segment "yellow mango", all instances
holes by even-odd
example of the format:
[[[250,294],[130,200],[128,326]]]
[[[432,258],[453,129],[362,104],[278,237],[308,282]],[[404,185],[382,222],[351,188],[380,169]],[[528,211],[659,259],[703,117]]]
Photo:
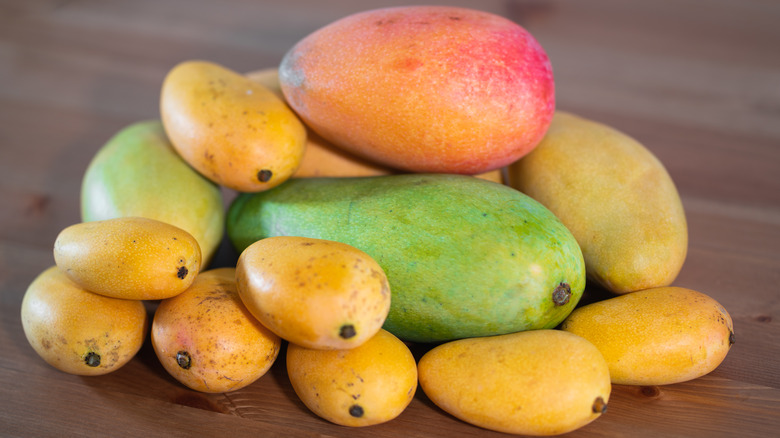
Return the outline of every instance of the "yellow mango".
[[[390,304],[390,290],[385,272],[370,256],[354,247],[340,242],[302,237],[278,236],[259,240],[243,250],[237,263],[236,272],[238,291],[242,300],[253,315],[271,330],[284,339],[308,348],[343,349],[358,347],[379,331],[388,315]]]
[[[296,178],[315,177],[358,177],[397,174],[403,172],[355,155],[329,142],[307,127],[306,145],[304,155],[298,168],[292,177]],[[247,78],[261,84],[274,93],[281,99],[285,99],[280,85],[277,68],[268,68],[247,73]],[[503,179],[501,169],[480,173],[474,176],[494,182],[502,183]]]
[[[305,146],[306,130],[294,112],[270,90],[243,75],[213,63],[193,60],[180,63],[169,72],[162,85],[160,107],[163,125],[171,142],[182,158],[202,174],[216,183],[241,192],[258,192],[277,186],[289,178],[299,166]]]
[[[660,287],[637,292],[596,302],[574,310],[562,324],[561,329],[588,339],[601,351],[609,366],[612,382],[616,384],[637,385],[663,385],[686,381],[700,377],[714,370],[724,359],[734,341],[733,323],[729,313],[717,301],[703,293],[681,287]]]
[[[120,368],[130,361],[140,349],[144,341],[147,327],[147,312],[141,301],[110,298],[87,291],[73,282],[56,266],[51,266],[36,277],[29,286],[23,298],[21,310],[21,321],[26,338],[38,355],[51,365],[59,370],[70,374],[90,376],[107,374]]]
[[[370,426],[390,421],[402,413],[412,400],[417,389],[417,370],[414,357],[406,345],[395,336],[382,329],[361,346],[347,350],[328,350],[310,349],[289,343],[286,357],[288,374],[295,392],[307,407],[318,416],[339,425],[354,427]]]
[[[200,392],[219,393],[237,390],[254,382],[265,374],[276,360],[281,346],[281,339],[266,328],[250,314],[241,301],[236,288],[234,268],[218,268],[201,272],[190,287],[181,294],[161,301],[155,313],[152,325],[151,340],[155,352],[166,371],[185,386]]]
[[[686,258],[688,243],[687,224],[682,204],[673,181],[660,161],[639,142],[611,127],[558,110],[542,142],[528,155],[508,167],[508,184],[538,201],[554,213],[574,235],[582,249],[588,277],[614,293],[620,294],[650,288],[670,285],[677,276]]]
[[[424,393],[441,409],[464,421],[486,429],[508,433],[530,435],[557,435],[577,429],[593,421],[605,412],[611,389],[608,366],[597,348],[581,337],[557,330],[544,329],[487,337],[462,339],[439,345],[423,355],[418,364],[419,382]]]
[[[110,297],[140,300],[158,300],[177,295],[189,287],[201,268],[201,252],[198,243],[191,234],[175,226],[153,219],[137,217],[123,217],[105,220],[79,223],[63,229],[55,240],[54,257],[56,264],[71,280],[87,290]]]

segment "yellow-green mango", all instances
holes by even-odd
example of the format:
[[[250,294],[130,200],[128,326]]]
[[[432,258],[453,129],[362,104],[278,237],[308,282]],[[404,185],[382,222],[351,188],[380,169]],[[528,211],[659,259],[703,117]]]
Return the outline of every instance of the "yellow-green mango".
[[[554,213],[574,235],[582,250],[588,278],[617,294],[670,285],[681,269],[687,254],[688,237],[685,213],[675,185],[661,162],[644,146],[629,136],[611,127],[558,110],[542,142],[530,154],[509,166],[509,185],[539,201]]]
[[[424,393],[439,407],[461,420],[491,430],[522,435],[552,435],[565,433],[579,428],[598,418],[606,409],[611,390],[609,370],[603,357],[595,346],[581,337],[559,330],[545,329],[488,337],[457,340],[437,346],[423,355],[418,364],[419,382]]]
[[[609,366],[612,382],[616,384],[639,385],[663,385],[686,381],[700,377],[714,370],[724,359],[734,341],[733,321],[725,308],[712,298],[700,292],[680,287],[661,287],[636,292],[593,303],[576,309],[561,325],[561,329],[586,338],[602,352]]]
[[[212,259],[223,237],[225,216],[222,194],[219,187],[196,172],[178,155],[169,142],[160,121],[150,120],[135,123],[122,129],[103,146],[92,159],[83,178],[81,190],[81,215],[84,222],[131,216],[151,218],[174,225],[190,233],[200,244],[204,267]]]

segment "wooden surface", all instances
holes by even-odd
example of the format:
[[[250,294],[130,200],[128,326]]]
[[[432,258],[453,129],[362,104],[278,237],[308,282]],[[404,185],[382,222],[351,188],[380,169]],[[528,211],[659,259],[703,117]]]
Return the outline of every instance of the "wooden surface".
[[[53,263],[52,244],[59,230],[80,220],[78,195],[82,174],[97,149],[120,128],[139,120],[158,117],[158,92],[165,73],[177,62],[195,57],[218,62],[241,72],[276,66],[286,50],[310,31],[352,12],[402,2],[356,1],[126,1],[0,0],[0,351],[0,436],[404,436],[409,437],[502,436],[465,424],[437,409],[420,391],[406,411],[393,422],[363,430],[334,426],[308,412],[292,391],[281,359],[264,378],[247,388],[228,394],[206,395],[187,390],[163,371],[148,342],[136,358],[114,374],[91,378],[66,375],[45,364],[25,342],[19,315],[22,294],[35,276]],[[509,17],[529,29],[548,51],[556,74],[558,107],[610,124],[640,140],[666,164],[682,196],[689,223],[689,257],[675,284],[705,292],[721,302],[735,319],[736,344],[720,367],[709,375],[690,382],[662,387],[615,386],[606,415],[571,436],[648,436],[769,437],[780,430],[780,106],[780,3],[760,0],[706,1],[482,1],[473,6]],[[224,245],[215,264],[235,264],[235,253]],[[586,300],[603,298],[601,291],[588,287]]]

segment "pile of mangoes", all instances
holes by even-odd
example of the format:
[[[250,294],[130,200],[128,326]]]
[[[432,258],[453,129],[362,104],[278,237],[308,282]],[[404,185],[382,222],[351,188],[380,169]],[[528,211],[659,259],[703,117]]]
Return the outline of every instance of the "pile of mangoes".
[[[719,366],[735,339],[729,312],[706,294],[672,286],[685,260],[688,244],[685,214],[675,186],[662,164],[640,143],[611,127],[555,109],[553,70],[544,49],[525,29],[502,17],[475,10],[450,7],[409,6],[368,11],[346,17],[311,33],[290,49],[278,67],[242,74],[208,61],[184,61],[170,70],[161,87],[160,119],[139,122],[120,131],[96,154],[84,176],[81,198],[82,222],[63,230],[54,245],[55,263],[30,284],[22,306],[22,322],[30,344],[47,362],[68,373],[91,375],[111,372],[133,358],[150,326],[153,348],[166,370],[185,386],[201,392],[227,392],[247,386],[265,374],[287,341],[286,367],[293,387],[305,405],[322,418],[346,426],[365,426],[390,421],[406,409],[419,386],[438,407],[465,421],[491,430],[532,435],[560,434],[584,426],[605,413],[612,384],[663,385],[698,378]],[[225,234],[240,254],[235,267],[208,269]],[[615,297],[578,307],[587,280],[611,292]],[[408,343],[427,344],[427,352],[416,362]],[[142,301],[159,300],[150,325]],[[227,205],[222,195],[230,190],[237,194]]]

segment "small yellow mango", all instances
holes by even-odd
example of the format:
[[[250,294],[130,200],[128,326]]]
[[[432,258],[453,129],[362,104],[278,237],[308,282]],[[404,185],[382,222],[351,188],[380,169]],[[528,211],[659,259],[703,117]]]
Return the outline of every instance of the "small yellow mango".
[[[418,363],[419,381],[423,392],[441,409],[464,421],[486,429],[508,433],[530,435],[552,435],[565,433],[579,428],[593,421],[605,412],[611,389],[608,367],[599,350],[585,339],[559,330],[543,329],[489,337],[461,339],[440,345],[427,352]]]
[[[374,425],[390,421],[402,413],[413,399],[417,386],[417,369],[414,357],[408,347],[399,339],[385,330],[381,330],[360,346],[347,350],[329,350],[309,349],[290,343],[288,347],[286,360],[289,378],[296,393],[307,407],[318,416],[339,425],[357,427]]]
[[[593,303],[574,310],[562,324],[561,329],[588,339],[602,352],[609,366],[612,383],[616,384],[639,385],[663,385],[686,381],[700,377],[714,370],[724,359],[734,341],[733,321],[725,308],[712,298],[700,292],[680,287],[661,287],[641,291]]]
[[[175,226],[153,219],[137,217],[121,217],[107,220],[79,223],[68,227],[61,231],[54,244],[54,256],[56,264],[71,280],[87,290],[110,297],[141,300],[157,300],[177,295],[190,286],[201,268],[201,252],[198,242],[191,234]]]

